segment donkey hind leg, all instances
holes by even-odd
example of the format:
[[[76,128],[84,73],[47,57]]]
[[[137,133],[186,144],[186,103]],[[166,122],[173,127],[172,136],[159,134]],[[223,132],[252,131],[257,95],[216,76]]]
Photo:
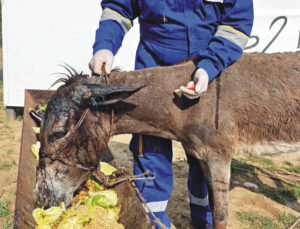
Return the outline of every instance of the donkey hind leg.
[[[228,200],[229,194],[230,172],[231,158],[225,157],[221,155],[217,154],[212,154],[207,162],[207,167],[209,174],[207,174],[209,177],[212,190],[213,194],[213,213],[214,229],[224,229],[227,227],[228,213]]]

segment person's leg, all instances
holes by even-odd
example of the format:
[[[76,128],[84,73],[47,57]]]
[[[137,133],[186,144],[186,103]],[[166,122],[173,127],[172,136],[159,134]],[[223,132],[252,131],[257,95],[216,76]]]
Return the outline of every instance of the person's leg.
[[[149,170],[150,172],[149,177],[155,172],[156,180],[142,180],[136,181],[136,185],[141,193],[147,204],[150,209],[159,220],[169,228],[171,227],[171,222],[166,213],[167,203],[170,197],[173,187],[172,153],[172,144],[171,140],[147,135],[142,135],[134,134],[130,144],[130,150],[132,151],[134,158],[134,174],[137,175]],[[145,209],[156,228],[160,228],[154,221],[153,217],[147,209]]]
[[[207,228],[213,225],[213,216],[209,204],[208,189],[206,181],[202,171],[201,166],[198,159],[190,155],[186,154],[189,166],[188,183],[188,192],[190,200],[191,219],[195,229],[202,229]]]
[[[171,140],[145,135],[134,134],[130,144],[130,149],[133,153],[134,159],[134,174],[137,175],[149,170],[150,172],[149,177],[155,172],[156,178],[155,180],[141,181],[136,181],[136,184],[147,204],[150,209],[159,220],[169,228],[171,224],[170,220],[166,214],[166,207],[172,191],[173,185],[172,156],[172,144]],[[136,55],[135,70],[158,66],[162,64],[159,61],[144,44],[141,40],[139,44]],[[160,227],[155,223],[151,214],[147,212],[151,220],[157,229]]]

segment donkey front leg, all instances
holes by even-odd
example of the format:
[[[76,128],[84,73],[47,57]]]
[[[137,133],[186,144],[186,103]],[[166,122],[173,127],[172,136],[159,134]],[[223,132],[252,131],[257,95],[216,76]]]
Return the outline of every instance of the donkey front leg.
[[[226,229],[227,225],[228,217],[228,201],[229,193],[230,173],[231,157],[225,157],[219,154],[212,154],[207,162],[209,175],[210,175],[212,192],[213,192],[213,209],[214,229]]]

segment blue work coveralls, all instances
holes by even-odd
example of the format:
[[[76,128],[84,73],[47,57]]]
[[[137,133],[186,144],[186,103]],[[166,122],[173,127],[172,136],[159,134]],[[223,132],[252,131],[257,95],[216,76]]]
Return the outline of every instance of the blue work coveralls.
[[[240,57],[250,35],[253,23],[253,5],[252,0],[102,0],[101,6],[103,10],[98,30],[96,32],[96,39],[93,47],[94,53],[102,49],[108,49],[115,55],[121,46],[124,35],[129,31],[133,24],[133,20],[138,17],[140,25],[140,41],[136,55],[136,69],[175,64],[190,57],[197,58],[197,68],[204,68],[208,74],[210,82],[220,73]],[[134,173],[139,174],[146,170],[155,172],[157,179],[149,181],[136,181],[137,185],[152,212],[169,228],[171,223],[166,214],[166,207],[173,188],[172,155],[172,145],[170,140],[146,135],[138,135],[134,134],[130,144],[130,149],[133,153],[134,159]],[[212,215],[209,204],[207,186],[197,159],[187,155],[189,166],[188,185],[192,222],[196,228],[204,228],[212,225]],[[148,213],[149,217],[153,221],[152,215]],[[154,222],[155,227],[160,227]]]

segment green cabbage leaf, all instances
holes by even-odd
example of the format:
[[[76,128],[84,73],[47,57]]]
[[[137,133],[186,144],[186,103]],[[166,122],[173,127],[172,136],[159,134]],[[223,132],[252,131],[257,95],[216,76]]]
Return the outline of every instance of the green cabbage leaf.
[[[44,229],[48,228],[47,226],[55,224],[56,221],[60,219],[66,210],[65,204],[63,202],[58,206],[54,206],[46,210],[45,210],[42,208],[36,208],[33,212],[32,214],[35,221],[38,226],[39,229]]]
[[[117,205],[117,200],[118,202],[117,195],[113,190],[103,190],[105,191],[93,192],[95,193],[89,192],[90,198],[86,200],[85,204],[89,206],[89,207],[100,206],[105,208],[114,207]]]

